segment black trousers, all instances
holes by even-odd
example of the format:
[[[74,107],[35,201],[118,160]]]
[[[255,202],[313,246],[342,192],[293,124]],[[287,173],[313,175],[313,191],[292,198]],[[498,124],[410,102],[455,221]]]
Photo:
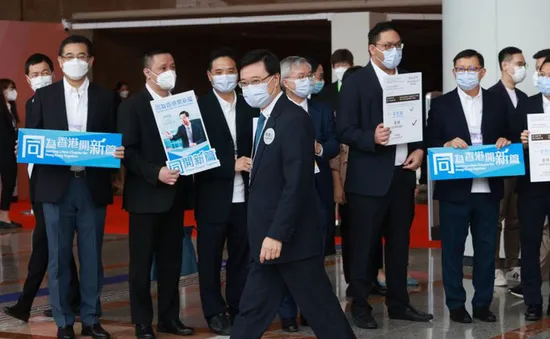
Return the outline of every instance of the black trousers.
[[[385,247],[386,279],[388,293],[386,299],[387,308],[391,311],[399,312],[409,305],[409,298],[407,290],[407,272],[410,234],[410,227],[414,217],[414,200],[415,178],[412,172],[396,167],[391,185],[386,195],[382,197],[373,197],[354,194],[347,194],[352,253],[351,268],[350,272],[352,289],[355,294],[352,305],[352,313],[359,314],[366,312],[370,312],[371,308],[368,302],[368,296],[378,268],[373,264],[373,259],[383,236],[386,242]]]
[[[17,302],[16,306],[22,313],[29,313],[31,309],[34,299],[41,285],[47,271],[48,263],[48,247],[42,203],[32,203],[33,210],[36,222],[32,237],[32,250],[28,265],[28,271],[26,279],[24,283],[23,290]],[[70,302],[74,310],[80,306],[80,289],[76,264],[73,256],[71,261]]]
[[[130,302],[132,323],[148,325],[152,323],[153,317],[153,305],[150,291],[151,283],[151,268],[154,255],[157,271],[158,307],[158,323],[176,321],[179,317],[179,283],[182,261],[182,254],[184,230],[183,220],[184,212],[182,204],[174,203],[173,207],[168,211],[164,213],[146,214],[130,213],[129,226],[129,248],[130,254],[129,279]]]
[[[0,159],[0,175],[2,183],[1,189],[0,202],[0,210],[5,211],[9,211],[11,204],[14,190],[16,185],[17,171],[17,166],[16,162],[15,157],[8,156],[7,159]]]
[[[317,338],[322,339],[351,339],[356,338],[344,313],[337,298],[333,292],[331,283],[326,273],[321,256],[317,256],[300,261],[271,265],[263,265],[255,261],[251,265],[246,284],[242,297],[239,314],[232,329],[231,339],[259,339],[272,323],[276,315],[284,295],[289,291],[296,302],[301,312],[307,319]]]
[[[245,203],[233,203],[231,209],[230,215],[227,221],[220,223],[216,223],[204,221],[198,221],[198,237],[197,241],[198,253],[198,268],[200,282],[199,286],[204,317],[208,319],[216,315],[228,313],[233,317],[239,313],[239,303],[246,281],[250,259],[247,226],[247,212]],[[228,258],[226,266],[226,294],[227,304],[221,293],[221,280],[220,275],[224,246],[227,240]]]

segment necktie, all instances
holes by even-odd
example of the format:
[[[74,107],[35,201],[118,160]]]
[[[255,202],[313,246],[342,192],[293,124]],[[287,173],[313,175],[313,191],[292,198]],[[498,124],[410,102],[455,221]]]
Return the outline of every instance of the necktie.
[[[260,116],[258,120],[255,136],[254,143],[254,154],[256,153],[258,145],[259,145],[259,140],[260,140],[264,125],[265,125],[266,118],[265,117],[263,114],[260,114]]]

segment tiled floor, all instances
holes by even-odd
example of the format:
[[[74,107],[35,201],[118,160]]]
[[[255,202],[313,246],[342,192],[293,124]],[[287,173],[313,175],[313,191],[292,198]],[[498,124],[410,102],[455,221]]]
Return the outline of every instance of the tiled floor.
[[[421,282],[421,287],[410,290],[412,304],[422,310],[430,311],[436,317],[432,323],[422,324],[390,320],[386,316],[383,297],[373,298],[374,314],[382,328],[375,330],[365,330],[355,329],[358,338],[432,338],[436,339],[443,338],[451,339],[468,338],[550,338],[550,317],[535,323],[525,323],[523,316],[523,301],[512,296],[503,288],[496,289],[492,309],[498,316],[499,321],[493,324],[475,323],[468,326],[449,322],[448,312],[444,306],[444,295],[441,281],[440,250],[411,250],[410,274]],[[130,323],[127,278],[127,265],[128,261],[127,238],[123,236],[107,236],[104,245],[104,260],[106,283],[102,297],[103,305],[103,324],[115,338],[133,338],[133,327]],[[18,293],[25,278],[31,242],[31,231],[18,231],[9,233],[0,233],[0,308],[17,300]],[[52,320],[41,316],[42,311],[47,307],[47,288],[43,288],[35,301],[35,309],[28,325],[0,314],[0,338],[31,338],[46,339],[55,337],[56,327]],[[198,333],[192,338],[219,338],[209,333],[202,315],[198,290],[198,279],[195,274],[181,279],[181,317],[188,325],[196,327]],[[335,256],[327,259],[326,265],[328,273],[333,283],[335,292],[340,298],[343,309],[349,309],[345,296],[346,285],[343,276],[340,256]],[[316,338],[310,328],[303,328],[299,333],[292,335],[281,333],[278,325],[275,321],[270,330],[263,338],[287,338],[291,339]],[[470,298],[472,297],[472,281],[467,279],[464,282]],[[545,297],[550,292],[546,281],[544,285]],[[155,296],[155,285],[153,285],[153,296]]]

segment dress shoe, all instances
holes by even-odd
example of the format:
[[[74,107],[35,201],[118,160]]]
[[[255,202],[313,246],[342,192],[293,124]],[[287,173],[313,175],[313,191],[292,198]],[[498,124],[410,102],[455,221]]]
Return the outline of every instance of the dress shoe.
[[[154,339],[156,338],[155,334],[151,325],[139,324],[135,326],[135,335],[137,339]]]
[[[467,324],[472,323],[472,319],[470,315],[466,309],[463,306],[452,310],[450,310],[450,319],[455,322]]]
[[[281,319],[281,326],[283,331],[291,333],[299,331],[298,330],[298,326],[296,318],[289,318],[287,319]]]
[[[227,336],[231,334],[231,321],[229,316],[225,314],[219,314],[208,319],[208,325],[211,331],[215,334],[220,335]]]
[[[378,328],[378,325],[376,321],[370,312],[364,312],[366,313],[356,314],[358,315],[353,314],[353,323],[358,327],[364,329],[374,329]]]
[[[373,295],[386,296],[387,292],[387,287],[383,286],[376,280],[373,283],[370,294]]]
[[[396,312],[394,311],[388,312],[390,319],[401,320],[405,320],[417,322],[428,322],[433,319],[433,315],[419,311],[410,305],[400,311]]]
[[[93,324],[95,325],[85,326],[83,324],[81,334],[83,336],[90,336],[94,339],[108,339],[110,338],[110,334],[99,324]]]
[[[478,308],[474,308],[473,315],[474,318],[484,322],[496,322],[496,316],[490,311],[488,307],[480,307]]]
[[[22,321],[24,322],[28,322],[30,315],[30,313],[26,313],[21,311],[17,308],[17,304],[13,306],[7,306],[3,308],[4,313],[9,316]]]
[[[53,312],[51,308],[49,309],[44,310],[43,315],[43,316],[51,318],[53,318]]]
[[[175,335],[186,336],[193,335],[194,333],[194,329],[186,326],[179,319],[174,321],[166,323],[162,322],[157,325],[157,331],[160,333],[166,333]]]
[[[306,318],[305,318],[303,314],[301,314],[300,317],[300,325],[306,327],[310,327],[309,323]]]
[[[528,321],[537,321],[541,320],[542,316],[542,305],[531,305],[533,306],[528,306],[526,311],[525,314],[525,320]]]
[[[57,333],[57,339],[75,339],[75,335],[74,331],[73,326],[67,326],[63,327],[59,327]]]

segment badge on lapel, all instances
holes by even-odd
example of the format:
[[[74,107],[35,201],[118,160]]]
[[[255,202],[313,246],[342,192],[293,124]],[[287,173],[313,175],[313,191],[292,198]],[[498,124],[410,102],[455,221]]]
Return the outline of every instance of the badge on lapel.
[[[265,144],[268,145],[269,145],[274,141],[275,137],[275,132],[273,128],[268,128],[264,133],[264,137],[263,139]]]

